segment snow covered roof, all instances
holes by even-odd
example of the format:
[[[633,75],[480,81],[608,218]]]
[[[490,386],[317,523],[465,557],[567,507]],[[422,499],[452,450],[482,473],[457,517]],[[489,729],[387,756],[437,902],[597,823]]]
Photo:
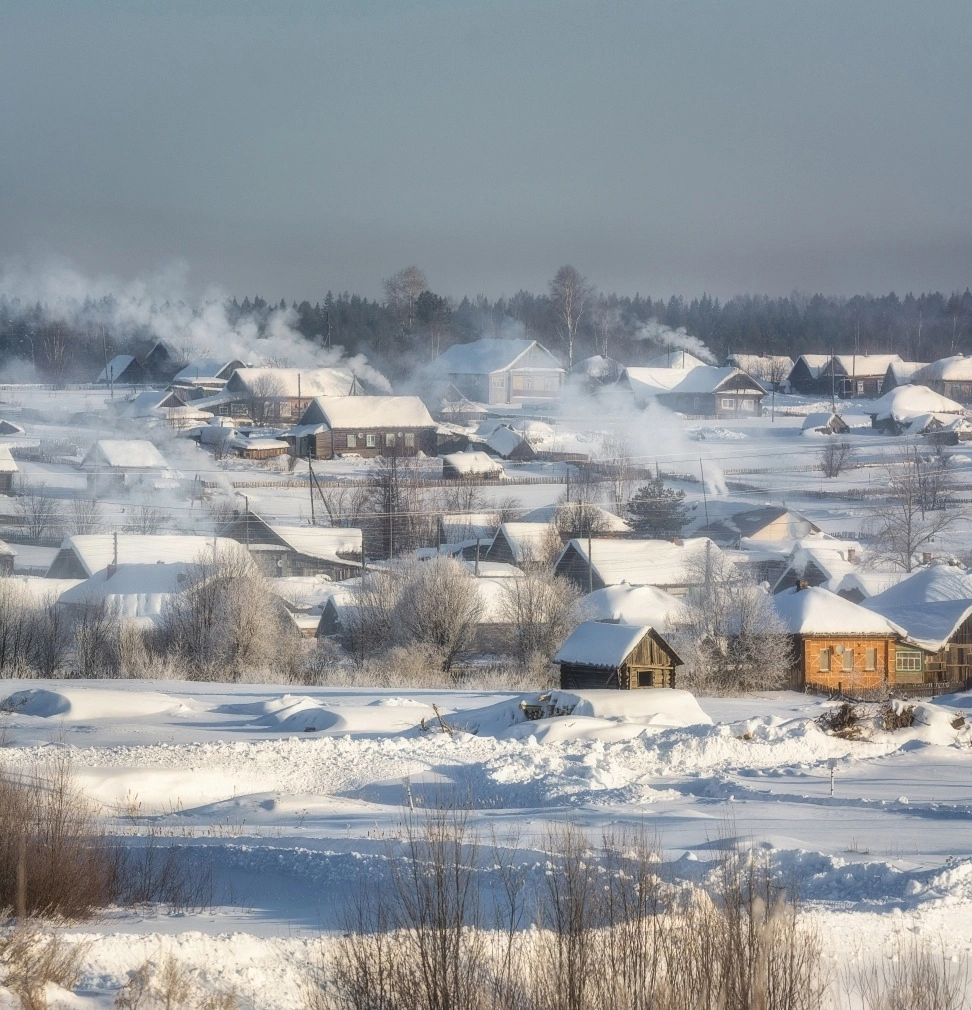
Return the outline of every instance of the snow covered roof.
[[[214,538],[209,536],[187,535],[148,535],[119,533],[117,537],[119,564],[148,564],[182,562],[193,563],[203,559],[211,559],[213,555]],[[70,550],[74,553],[89,576],[106,568],[113,560],[115,534],[91,534],[67,537],[62,543],[60,551]],[[218,551],[240,551],[240,546],[236,541],[225,538],[215,538],[215,543]]]
[[[888,370],[899,384],[909,382],[913,379],[917,372],[928,367],[928,363],[909,361],[897,361],[889,363]]]
[[[747,374],[736,368],[705,365],[699,365],[687,369],[632,367],[626,368],[624,373],[631,388],[638,398],[662,395],[667,393],[694,394],[712,393],[717,390],[731,377]],[[761,388],[756,385],[755,380],[751,380],[753,392],[762,392]]]
[[[0,473],[13,473],[18,472],[18,465],[12,456],[10,447],[5,445],[0,445]]]
[[[337,429],[408,428],[434,428],[435,423],[421,399],[416,396],[341,396],[315,396],[313,402],[316,410],[307,409],[315,416],[321,416],[330,427]]]
[[[781,381],[785,380],[794,366],[794,361],[787,355],[731,354],[727,360],[728,364],[740,369],[758,381]]]
[[[170,391],[148,390],[142,390],[132,397],[124,411],[125,416],[137,418],[156,415],[159,410],[160,404],[173,395]]]
[[[584,506],[586,511],[592,514],[594,518],[591,527],[602,533],[609,532],[622,533],[631,531],[630,525],[615,514],[600,506],[588,503]],[[555,521],[562,509],[571,507],[561,504],[540,507],[526,512],[522,518],[524,522],[537,523],[547,523]]]
[[[544,347],[535,340],[521,339],[500,339],[485,338],[468,343],[453,345],[435,359],[434,365],[451,374],[487,374],[512,368],[518,359],[536,346],[550,358],[550,368],[563,371],[558,360]]]
[[[896,387],[872,403],[868,413],[880,420],[891,418],[898,420],[910,418],[929,413],[961,413],[964,409],[962,405],[922,385],[906,385]]]
[[[567,664],[609,669],[619,667],[631,652],[652,629],[649,627],[587,621],[578,626],[565,641],[553,659],[554,663]]]
[[[799,356],[794,364],[794,368],[802,361],[813,378],[818,378],[821,371],[827,364],[830,360],[830,355],[824,354],[805,354]]]
[[[895,637],[904,634],[904,630],[889,621],[883,616],[819,587],[813,587],[800,590],[795,588],[786,590],[770,598],[789,634],[797,635],[830,635]]]
[[[478,539],[490,542],[496,529],[497,513],[481,512],[483,513],[467,513],[445,514],[440,517],[440,526],[445,543],[457,543],[465,541]]]
[[[496,428],[487,439],[487,445],[501,456],[507,458],[523,444],[524,440],[522,436],[507,426],[503,425]]]
[[[841,579],[848,573],[856,570],[856,563],[848,559],[848,549],[854,550],[860,555],[861,548],[859,543],[821,536],[804,538],[795,542],[789,561],[788,570],[802,576],[810,562],[823,574],[829,583],[828,589],[835,591]]]
[[[702,359],[683,349],[672,348],[650,358],[646,363],[647,367],[684,370],[707,364]]]
[[[103,439],[95,442],[83,458],[81,464],[85,469],[96,470],[107,468],[114,468],[126,470],[168,469],[168,464],[155,445],[146,440],[132,439]]]
[[[879,378],[884,376],[890,364],[902,361],[898,354],[881,354],[877,355],[857,354],[836,354],[833,359],[845,375],[857,378],[875,377]]]
[[[504,472],[503,466],[487,453],[479,451],[466,451],[448,454],[442,457],[457,473],[468,475],[502,473]]]
[[[59,600],[63,593],[77,585],[82,584],[84,580],[51,578],[34,575],[14,575],[7,576],[8,584],[15,584],[21,586],[33,604],[42,605],[52,600]]]
[[[714,559],[725,554],[710,538],[700,537],[686,540],[680,546],[665,540],[643,540],[596,538],[591,539],[592,569],[606,586],[615,585],[625,582],[630,585],[685,586],[698,583],[700,567],[707,549],[712,550]],[[572,539],[564,549],[565,554],[571,547],[587,563],[587,538]]]
[[[599,355],[595,355],[574,363],[572,374],[585,376],[589,378],[612,382],[617,380],[623,370],[623,366],[614,359]]]
[[[233,370],[244,366],[235,359],[204,357],[195,359],[178,372],[172,382],[192,382],[198,379],[228,379]]]
[[[227,389],[252,395],[255,393],[266,397],[311,398],[317,396],[347,396],[353,392],[359,380],[349,367],[334,366],[323,368],[281,368],[259,367],[238,368],[227,383]],[[383,390],[391,391],[390,383],[380,373],[372,372],[369,379],[371,384]]]
[[[114,614],[127,618],[159,617],[166,598],[185,589],[192,566],[186,562],[120,564],[112,576],[108,577],[107,569],[103,569],[63,592],[58,601],[63,604],[82,605],[105,602]]]
[[[511,549],[515,562],[519,564],[529,559],[535,551],[542,548],[549,540],[552,534],[556,535],[555,528],[548,523],[526,522],[508,522],[501,524],[497,533],[497,539],[501,536],[505,537]]]
[[[801,427],[801,431],[815,431],[830,426],[835,418],[844,423],[842,416],[833,412],[825,411],[827,412],[815,412],[807,415]]]
[[[919,382],[932,381],[972,381],[972,356],[954,355],[934,361],[924,366],[919,372],[914,375],[914,379]]]
[[[929,651],[937,651],[945,645],[959,627],[972,613],[972,578],[964,572],[950,566],[929,566],[865,601],[862,606],[904,628],[910,641]]]
[[[578,610],[587,619],[599,621],[610,621],[628,625],[653,627],[664,634],[687,621],[687,610],[682,600],[652,585],[632,586],[622,583],[597,590],[579,600]]]
[[[341,555],[362,554],[362,531],[358,528],[293,526],[267,523],[270,529],[293,550],[297,553],[322,560],[347,562]]]
[[[112,381],[117,381],[126,369],[135,361],[135,357],[131,355],[120,354],[114,356],[100,373],[95,382],[101,383],[109,381],[109,375]]]
[[[962,569],[948,565],[931,565],[909,575],[904,574],[892,585],[868,601],[868,606],[882,607],[887,606],[903,606],[935,602],[962,600],[972,600],[972,577]]]
[[[902,571],[888,571],[862,570],[858,568],[841,577],[834,590],[837,593],[857,591],[865,600],[889,589],[908,577],[908,574]]]

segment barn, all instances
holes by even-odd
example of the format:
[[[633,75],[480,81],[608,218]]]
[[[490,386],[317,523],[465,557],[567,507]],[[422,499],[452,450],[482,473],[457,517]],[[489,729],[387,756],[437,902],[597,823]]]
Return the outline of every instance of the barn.
[[[613,689],[672,688],[675,684],[675,670],[683,662],[668,642],[651,627],[587,621],[579,625],[563,644],[553,661],[560,666],[561,689]]]

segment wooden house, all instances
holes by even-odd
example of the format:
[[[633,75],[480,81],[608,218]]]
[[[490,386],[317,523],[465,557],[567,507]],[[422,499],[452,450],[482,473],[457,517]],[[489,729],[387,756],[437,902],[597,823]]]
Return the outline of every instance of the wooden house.
[[[154,444],[146,440],[136,439],[102,439],[95,442],[81,460],[80,470],[87,472],[89,489],[100,490],[129,485],[143,480],[167,477],[171,471],[166,461]]]
[[[933,415],[944,424],[954,420],[965,412],[962,404],[946,397],[923,385],[911,384],[897,387],[881,397],[873,404],[870,413],[872,428],[897,436],[909,430],[917,419],[924,418],[926,422],[918,427],[925,428]]]
[[[815,587],[824,586],[835,592],[844,576],[856,570],[860,551],[860,543],[833,539],[822,535],[817,537],[808,537],[796,542],[790,551],[784,569],[773,586],[773,592],[778,593],[792,589],[799,584]]]
[[[0,576],[6,577],[13,574],[15,559],[17,552],[3,541],[0,541]]]
[[[825,388],[832,387],[839,398],[861,397],[866,398],[877,398],[883,395],[883,386],[888,366],[901,360],[899,355],[838,354],[830,358],[820,371],[819,378]]]
[[[737,546],[742,539],[753,541],[780,541],[801,539],[820,532],[820,528],[799,512],[779,506],[767,506],[744,511],[715,521],[697,531],[698,536],[707,536],[721,546]]]
[[[291,447],[288,442],[281,439],[262,437],[249,437],[241,432],[231,437],[229,447],[239,458],[263,460],[283,456],[290,454]]]
[[[212,560],[214,548],[220,553],[238,551],[238,546],[234,541],[210,536],[166,534],[150,535],[120,533],[77,535],[65,538],[44,577],[51,579],[86,579],[112,565],[150,565],[181,562],[190,563]]]
[[[725,418],[750,417],[758,416],[764,391],[758,383],[744,372],[736,368],[701,365],[686,370],[657,368],[627,367],[617,385],[617,389],[630,390],[637,405],[642,406],[655,402],[675,411],[698,417]]]
[[[184,360],[162,342],[156,342],[141,361],[146,381],[161,383],[168,383],[185,364]]]
[[[848,434],[851,429],[844,419],[839,414],[832,412],[816,412],[807,415],[801,427],[802,434],[810,432],[829,435],[838,434]]]
[[[442,474],[443,478],[460,480],[465,479],[500,479],[505,475],[504,467],[495,458],[484,452],[467,450],[463,452],[450,453],[443,456],[443,467]]]
[[[916,371],[911,378],[913,382],[926,386],[938,394],[965,405],[972,405],[972,356],[953,355],[928,364]]]
[[[928,363],[908,361],[892,361],[887,368],[881,389],[882,395],[900,386],[910,384],[918,371],[928,367]]]
[[[906,637],[902,629],[882,616],[822,588],[798,586],[772,597],[780,621],[792,642],[793,660],[791,686],[795,689],[812,687],[849,691],[874,688],[902,682],[909,674],[900,668],[911,664],[905,658],[914,647],[903,645],[902,660],[897,657],[900,640]]]
[[[830,355],[824,354],[805,354],[798,357],[787,377],[787,382],[792,391],[806,395],[813,395],[830,392],[830,381],[828,376],[826,388],[820,374],[822,369],[826,366],[830,359]]]
[[[226,523],[219,534],[246,546],[263,572],[272,577],[325,575],[335,581],[347,579],[360,574],[362,569],[362,531],[357,528],[300,526],[271,523],[252,512],[247,512]]]
[[[909,641],[898,648],[904,660],[899,661],[897,682],[920,683],[946,682],[952,684],[968,682],[972,677],[972,578],[963,570],[948,565],[931,565],[864,601],[862,606],[905,630]]]
[[[11,450],[8,446],[0,446],[0,494],[11,495],[14,490],[14,480],[15,476],[18,472],[18,466],[12,455]]]
[[[495,561],[520,566],[531,563],[539,563],[552,553],[556,554],[557,548],[561,542],[559,535],[555,526],[549,523],[521,522],[507,522],[500,525],[484,556],[487,561]]]
[[[331,459],[350,454],[367,457],[382,456],[412,457],[421,452],[430,457],[435,455],[437,442],[436,425],[421,399],[416,396],[318,396],[311,400],[291,433],[296,456]]]
[[[741,370],[757,381],[764,390],[780,392],[788,389],[788,378],[794,367],[794,363],[789,356],[760,354],[730,354],[726,360],[727,365]]]
[[[109,386],[118,385],[136,385],[148,381],[144,368],[134,355],[120,354],[114,356],[100,372],[95,383]]]
[[[535,340],[485,338],[468,343],[453,345],[435,359],[432,367],[451,382],[462,395],[480,404],[509,404],[531,399],[553,399],[559,396],[566,374],[559,360],[546,348]]]
[[[472,423],[479,423],[486,419],[488,412],[486,407],[469,399],[458,390],[453,383],[449,383],[439,400],[438,415],[438,420],[452,424],[462,425]]]
[[[502,459],[522,462],[534,460],[536,456],[536,452],[527,440],[520,434],[507,425],[500,425],[486,438],[486,447]]]
[[[560,687],[565,690],[674,688],[676,667],[684,664],[671,645],[651,627],[587,621],[579,625],[563,644],[553,660],[560,668]]]

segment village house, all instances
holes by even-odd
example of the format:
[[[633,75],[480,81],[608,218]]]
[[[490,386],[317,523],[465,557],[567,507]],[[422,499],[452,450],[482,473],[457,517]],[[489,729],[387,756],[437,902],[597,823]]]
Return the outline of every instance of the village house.
[[[584,593],[623,583],[630,585],[653,585],[675,596],[684,596],[705,577],[706,556],[709,551],[711,563],[715,563],[725,554],[710,538],[702,537],[675,543],[661,540],[615,539],[594,537],[569,539],[555,565],[554,573],[569,579]]]
[[[15,559],[18,553],[4,541],[0,541],[0,577],[8,577],[13,574]]]
[[[907,645],[900,644],[896,683],[945,683],[966,686],[972,677],[972,578],[964,571],[947,565],[931,565],[864,601],[863,607],[903,629],[908,639]]]
[[[522,435],[506,425],[498,425],[486,439],[486,445],[488,449],[504,460],[521,461],[529,461],[536,458],[536,453],[530,444]]]
[[[282,439],[272,438],[252,432],[235,431],[228,441],[228,447],[238,458],[262,460],[289,455],[291,451],[290,443]]]
[[[672,647],[657,631],[650,627],[588,621],[579,625],[564,642],[552,661],[560,666],[560,688],[566,690],[670,688],[675,687],[675,670],[683,662]]]
[[[505,475],[504,467],[492,456],[482,451],[467,450],[462,452],[444,454],[442,474],[443,478],[455,480],[481,478],[500,479]]]
[[[910,661],[897,661],[898,641],[906,636],[903,630],[882,616],[822,588],[797,586],[773,597],[775,609],[793,644],[792,689],[802,690],[809,687],[834,691],[854,691],[905,682],[910,671],[898,667],[910,665]],[[908,655],[909,646],[903,646],[902,656]]]
[[[14,492],[13,480],[19,469],[17,464],[12,455],[11,450],[8,446],[0,446],[0,494],[10,495]]]
[[[187,404],[176,392],[170,391],[161,392],[153,390],[144,390],[136,395],[122,407],[118,417],[141,420],[162,420],[166,426],[175,430],[184,430],[208,421],[213,415],[209,412]]]
[[[460,392],[454,385],[450,383],[439,400],[437,420],[450,424],[463,425],[482,422],[489,415],[486,407],[469,399]]]
[[[162,342],[156,342],[142,359],[142,366],[146,381],[154,383],[168,383],[185,364],[185,360]]]
[[[192,360],[174,376],[169,387],[187,403],[197,399],[213,396],[223,390],[228,380],[237,369],[247,367],[244,363],[238,359],[200,358]]]
[[[757,382],[739,369],[702,365],[687,370],[633,367],[626,368],[616,388],[630,390],[637,405],[644,407],[654,401],[674,411],[698,417],[729,418],[758,416],[764,391]]]
[[[164,563],[194,563],[212,561],[215,553],[238,551],[238,546],[233,540],[195,535],[148,535],[120,533],[116,534],[95,534],[70,536],[64,539],[45,576],[50,579],[87,579],[113,565],[152,565]]]
[[[597,590],[578,599],[577,614],[581,619],[609,623],[651,627],[662,634],[667,634],[686,624],[689,618],[688,610],[683,600],[655,586],[632,586],[622,583]]]
[[[861,397],[866,398],[876,398],[882,396],[882,388],[887,370],[890,364],[902,361],[899,355],[838,354],[830,358],[820,371],[819,380],[826,389],[832,387],[836,395],[841,398]]]
[[[917,434],[915,422],[922,418],[922,423],[916,426],[920,430],[926,430],[933,419],[941,423],[936,427],[941,427],[964,413],[963,405],[922,385],[907,385],[897,387],[874,402],[870,415],[873,428],[894,435],[900,435],[906,432]]]
[[[882,395],[899,386],[910,384],[918,372],[927,367],[928,363],[908,361],[893,361],[888,366],[881,388]]]
[[[912,381],[926,386],[937,393],[961,404],[972,405],[972,356],[954,355],[936,361],[924,366],[913,374]]]
[[[336,582],[361,574],[363,551],[362,531],[358,528],[303,526],[272,523],[252,512],[246,512],[229,521],[220,531],[220,535],[244,545],[265,574],[272,577],[325,575]]]
[[[835,592],[844,576],[856,570],[859,563],[860,543],[819,536],[802,538],[790,546],[785,568],[773,586],[773,593],[780,593],[801,584],[813,587],[826,586],[830,591]]]
[[[145,481],[169,477],[171,472],[167,462],[153,443],[138,439],[103,439],[95,442],[81,460],[80,469],[88,474],[88,488],[98,491],[133,485]]]
[[[797,540],[822,531],[802,514],[793,510],[777,506],[765,506],[760,508],[743,511],[717,520],[697,530],[697,535],[709,537],[721,547],[736,547],[742,538],[755,542],[770,541]]]
[[[60,594],[57,601],[71,612],[78,613],[87,608],[102,609],[116,618],[148,624],[158,621],[168,600],[174,595],[181,594],[192,582],[194,563],[185,561],[110,564]]]
[[[436,455],[436,425],[421,399],[416,396],[361,396],[318,396],[311,400],[290,435],[294,440],[294,453],[301,457],[331,459],[350,454],[366,457],[382,456],[411,457],[421,452],[430,457]]]
[[[340,367],[316,368],[300,368],[243,367],[235,369],[221,392],[200,401],[198,405],[218,415],[247,420],[255,424],[270,425],[291,424],[301,415],[313,398],[318,396],[341,397],[364,395],[375,391],[348,368]]]
[[[651,357],[645,362],[645,367],[686,370],[705,365],[708,363],[684,349],[668,346],[666,350]]]
[[[432,368],[445,377],[466,397],[481,404],[507,404],[532,399],[554,399],[559,395],[566,374],[559,360],[536,340],[483,338],[469,343],[453,345],[435,359]]]
[[[748,354],[729,354],[726,360],[726,365],[742,370],[757,381],[766,392],[786,392],[789,388],[788,378],[794,367],[794,363],[790,357],[784,355]]]
[[[548,523],[526,522],[505,522],[500,525],[491,544],[483,555],[487,561],[501,562],[518,566],[531,563],[539,564],[558,554],[561,543],[560,537],[555,526]]]
[[[824,354],[805,354],[798,357],[786,380],[791,390],[804,395],[814,395],[830,391],[830,381],[828,377],[826,390],[819,374],[830,360],[830,355]]]
[[[95,380],[96,384],[113,385],[138,385],[147,381],[147,376],[143,367],[133,355],[121,354],[114,356],[105,366]]]

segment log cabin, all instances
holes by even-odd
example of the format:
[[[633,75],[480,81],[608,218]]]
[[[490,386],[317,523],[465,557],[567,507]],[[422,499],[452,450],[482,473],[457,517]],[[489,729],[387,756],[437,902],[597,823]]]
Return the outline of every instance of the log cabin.
[[[578,626],[563,644],[553,660],[560,668],[560,688],[568,690],[670,688],[675,687],[675,670],[683,662],[669,643],[656,631],[650,627],[588,621]]]
[[[889,364],[903,360],[896,354],[869,355],[865,354],[840,354],[832,356],[820,371],[819,378],[825,388],[832,388],[839,398],[859,397],[877,398],[883,395],[883,385]]]
[[[765,392],[758,382],[740,370],[735,368],[701,365],[686,370],[678,369],[635,367],[627,367],[616,385],[619,390],[630,390],[636,404],[643,407],[656,402],[673,410],[695,417],[730,418],[759,416],[761,401]]]
[[[559,360],[546,348],[535,340],[483,338],[469,343],[453,345],[435,359],[432,368],[447,378],[462,395],[479,404],[509,404],[531,399],[554,399],[559,396],[566,373]]]

